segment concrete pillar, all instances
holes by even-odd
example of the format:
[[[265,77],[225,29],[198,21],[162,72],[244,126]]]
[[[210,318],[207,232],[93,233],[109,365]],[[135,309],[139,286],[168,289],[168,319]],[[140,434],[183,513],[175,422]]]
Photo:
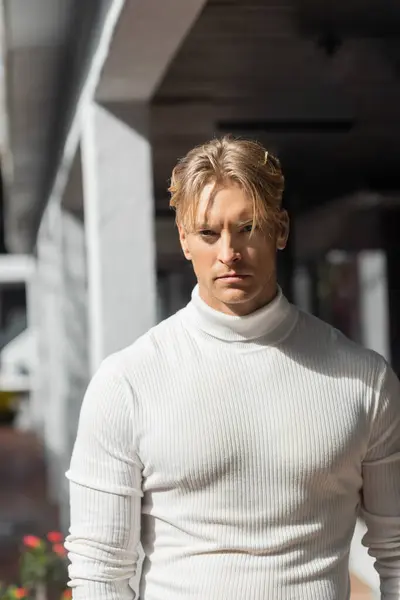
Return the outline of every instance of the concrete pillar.
[[[42,295],[39,267],[39,261],[37,260],[35,266],[35,270],[31,278],[26,285],[27,325],[33,337],[33,344],[35,349],[34,364],[34,368],[30,374],[31,388],[29,399],[29,428],[35,431],[41,438],[43,437],[44,415],[44,399],[41,390],[40,371],[41,367],[40,360],[40,352],[42,328],[42,307],[41,309]]]
[[[390,359],[392,366],[400,378],[400,283],[399,279],[400,265],[400,245],[398,240],[393,240],[392,244],[387,249],[385,254],[387,263],[387,288],[389,312],[390,317],[389,328]],[[400,218],[397,220],[400,226]]]
[[[303,311],[310,313],[312,312],[312,284],[309,270],[305,264],[300,264],[296,266],[293,279],[293,301]]]
[[[95,371],[106,356],[128,345],[156,323],[157,315],[155,251],[153,205],[153,182],[151,148],[148,137],[148,108],[146,104],[116,105],[105,107],[92,102],[84,116],[81,146],[88,273],[89,355],[91,373]]]
[[[318,260],[317,258],[313,261],[305,261],[298,264],[294,272],[293,285],[293,296],[294,302],[301,310],[319,316],[319,310],[318,285],[319,278],[318,271]]]
[[[77,428],[81,404],[89,379],[88,351],[87,266],[85,231],[83,220],[83,197],[80,153],[78,151],[71,169],[61,204],[53,203],[47,209],[43,219],[38,238],[38,275],[31,291],[32,316],[38,335],[39,359],[32,400],[35,414],[42,423],[42,433],[48,458],[50,498],[60,506],[61,520],[64,529],[68,524],[69,515],[67,482],[64,475],[68,467]]]
[[[398,235],[400,224],[400,211],[398,201],[393,206],[382,211],[380,219],[381,223],[382,246],[386,256],[387,285],[388,307],[390,317],[389,322],[389,338],[390,356],[392,367],[400,378],[400,283],[399,279],[400,265],[400,244]]]
[[[382,251],[364,251],[359,253],[358,257],[359,275],[359,287],[360,309],[361,333],[362,340],[363,345],[376,351],[390,361],[390,343],[389,320],[388,306],[389,302],[387,288],[388,282],[387,278],[385,253]]]
[[[64,322],[62,316],[63,286],[62,273],[62,249],[61,242],[62,222],[61,207],[53,202],[47,208],[43,218],[38,237],[38,275],[40,286],[40,315],[38,323],[38,351],[39,357],[35,383],[36,407],[41,403],[42,409],[43,435],[48,462],[49,476],[49,491],[51,500],[58,501],[60,488],[63,478],[63,470],[67,446],[66,409],[63,399],[65,394],[64,345]]]
[[[85,234],[83,189],[80,147],[78,148],[69,175],[68,182],[63,194],[61,216],[61,235],[63,295],[61,307],[64,326],[64,348],[63,359],[66,384],[64,400],[66,406],[67,422],[67,462],[69,463],[71,451],[75,440],[81,405],[90,377],[88,354],[88,298],[87,255]]]
[[[28,289],[28,323],[36,332],[38,343],[38,358],[31,399],[32,418],[36,430],[40,432],[44,442],[47,455],[49,492],[50,499],[60,507],[61,524],[65,530],[69,522],[68,488],[65,472],[68,467],[77,428],[81,404],[89,379],[87,319],[87,280],[85,231],[83,220],[83,199],[81,165],[79,150],[72,166],[61,203],[54,202],[48,206],[40,227],[37,249],[37,272]]]
[[[64,475],[69,466],[73,445],[75,441],[81,405],[89,380],[88,347],[87,276],[86,249],[84,225],[82,219],[67,210],[62,210],[62,263],[63,291],[61,307],[61,316],[64,326],[64,337],[62,363],[64,384],[60,401],[63,405],[63,413],[65,417],[65,453],[61,458],[62,484],[59,490],[59,496],[61,523],[64,530],[68,528],[69,518],[68,483]]]

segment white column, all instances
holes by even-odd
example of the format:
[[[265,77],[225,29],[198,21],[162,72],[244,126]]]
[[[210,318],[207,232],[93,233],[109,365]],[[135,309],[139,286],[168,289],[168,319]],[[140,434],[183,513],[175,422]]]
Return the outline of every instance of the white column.
[[[59,490],[60,513],[63,530],[67,530],[69,523],[69,507],[68,482],[64,475],[69,466],[72,451],[76,436],[81,405],[89,380],[88,347],[87,275],[85,234],[83,221],[80,217],[66,210],[62,210],[62,263],[63,293],[61,307],[62,320],[64,325],[64,337],[62,363],[65,383],[60,401],[63,405],[63,413],[65,417],[64,426],[66,438],[65,443],[65,453],[61,459],[62,483]]]
[[[374,350],[382,355],[388,360],[390,360],[390,344],[389,321],[387,286],[386,261],[385,252],[379,251],[366,251],[360,252],[358,256],[359,276],[360,317],[362,342],[365,346]]]
[[[360,306],[361,340],[363,345],[378,352],[389,360],[389,333],[386,265],[385,254],[381,251],[363,251],[358,254],[359,282],[359,300]],[[373,598],[379,598],[379,578],[373,566],[374,561],[368,554],[367,549],[360,543],[366,532],[366,525],[359,520],[356,526],[350,553],[350,570],[371,587]]]
[[[300,309],[306,312],[312,313],[312,283],[309,270],[305,264],[299,264],[295,269],[293,279],[294,302]]]
[[[113,112],[93,102],[84,114],[82,141],[82,169],[83,175],[85,220],[88,266],[88,291],[90,366],[93,373],[107,355],[128,345],[156,323],[156,288],[155,247],[153,215],[153,182],[151,148],[148,138],[148,107],[144,104],[114,107]]]
[[[62,316],[63,287],[62,272],[61,235],[62,230],[61,207],[52,202],[47,208],[42,221],[38,239],[38,274],[40,283],[41,305],[40,321],[38,325],[38,343],[39,355],[35,394],[41,396],[43,411],[43,435],[48,462],[49,474],[49,490],[51,499],[56,502],[59,498],[59,491],[64,475],[63,470],[67,446],[66,413],[64,400],[65,392],[64,345],[64,324]]]
[[[62,305],[62,316],[64,324],[64,354],[63,358],[66,382],[65,393],[65,399],[67,420],[66,424],[69,450],[72,450],[72,446],[75,439],[81,404],[89,379],[88,348],[88,330],[86,254],[84,231],[84,225],[77,217],[67,211],[63,211],[62,215],[63,223],[63,268],[64,290]]]
[[[34,350],[33,367],[30,377],[31,387],[29,398],[29,426],[41,437],[43,437],[44,415],[44,399],[41,391],[40,372],[41,366],[39,358],[40,344],[40,340],[42,333],[42,308],[41,304],[43,300],[41,286],[39,268],[39,261],[37,260],[35,264],[35,271],[32,276],[26,284],[27,325],[33,339]]]
[[[84,211],[81,152],[79,147],[74,158],[62,199],[61,221],[62,276],[63,281],[62,310],[62,317],[64,324],[64,352],[63,356],[66,385],[64,401],[66,406],[67,424],[67,463],[69,463],[71,453],[76,434],[82,400],[89,380],[88,341],[88,325],[87,256],[84,221]]]
[[[49,495],[53,501],[59,504],[63,529],[67,529],[69,521],[68,488],[65,472],[69,465],[73,444],[75,440],[81,405],[89,378],[88,354],[87,263],[83,209],[81,158],[78,150],[69,174],[61,203],[52,202],[46,210],[40,229],[38,241],[38,272],[30,292],[32,321],[38,334],[38,345],[39,351],[33,396],[33,409],[39,423],[46,449],[49,477]]]

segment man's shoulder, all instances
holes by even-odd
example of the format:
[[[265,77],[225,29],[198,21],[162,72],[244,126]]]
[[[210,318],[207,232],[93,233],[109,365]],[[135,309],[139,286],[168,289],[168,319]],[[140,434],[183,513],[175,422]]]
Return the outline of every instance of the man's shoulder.
[[[170,317],[160,322],[138,338],[130,345],[108,356],[103,363],[103,367],[120,374],[128,374],[133,370],[155,366],[155,361],[159,361],[172,353],[174,348],[180,345],[182,329],[181,310]]]
[[[299,313],[298,330],[302,338],[306,340],[311,349],[327,360],[343,361],[350,367],[361,369],[366,369],[370,371],[382,372],[385,368],[387,363],[383,356],[377,352],[351,339],[341,331],[325,321],[315,316],[300,310]]]

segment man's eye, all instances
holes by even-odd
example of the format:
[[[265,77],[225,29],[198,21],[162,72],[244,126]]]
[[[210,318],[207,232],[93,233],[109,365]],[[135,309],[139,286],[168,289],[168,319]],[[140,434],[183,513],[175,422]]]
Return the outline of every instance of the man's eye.
[[[217,235],[216,232],[215,232],[211,230],[201,230],[200,233],[201,236],[206,237],[213,237]]]

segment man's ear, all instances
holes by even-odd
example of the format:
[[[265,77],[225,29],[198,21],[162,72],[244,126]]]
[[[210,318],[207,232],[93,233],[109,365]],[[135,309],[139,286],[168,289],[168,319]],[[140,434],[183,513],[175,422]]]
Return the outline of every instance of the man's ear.
[[[190,261],[191,259],[191,254],[189,250],[187,239],[187,233],[184,228],[181,224],[178,224],[179,238],[183,253],[186,259]]]
[[[276,240],[276,246],[278,250],[282,250],[286,247],[289,235],[290,227],[290,223],[288,214],[286,210],[282,210],[281,213],[278,228]]]

